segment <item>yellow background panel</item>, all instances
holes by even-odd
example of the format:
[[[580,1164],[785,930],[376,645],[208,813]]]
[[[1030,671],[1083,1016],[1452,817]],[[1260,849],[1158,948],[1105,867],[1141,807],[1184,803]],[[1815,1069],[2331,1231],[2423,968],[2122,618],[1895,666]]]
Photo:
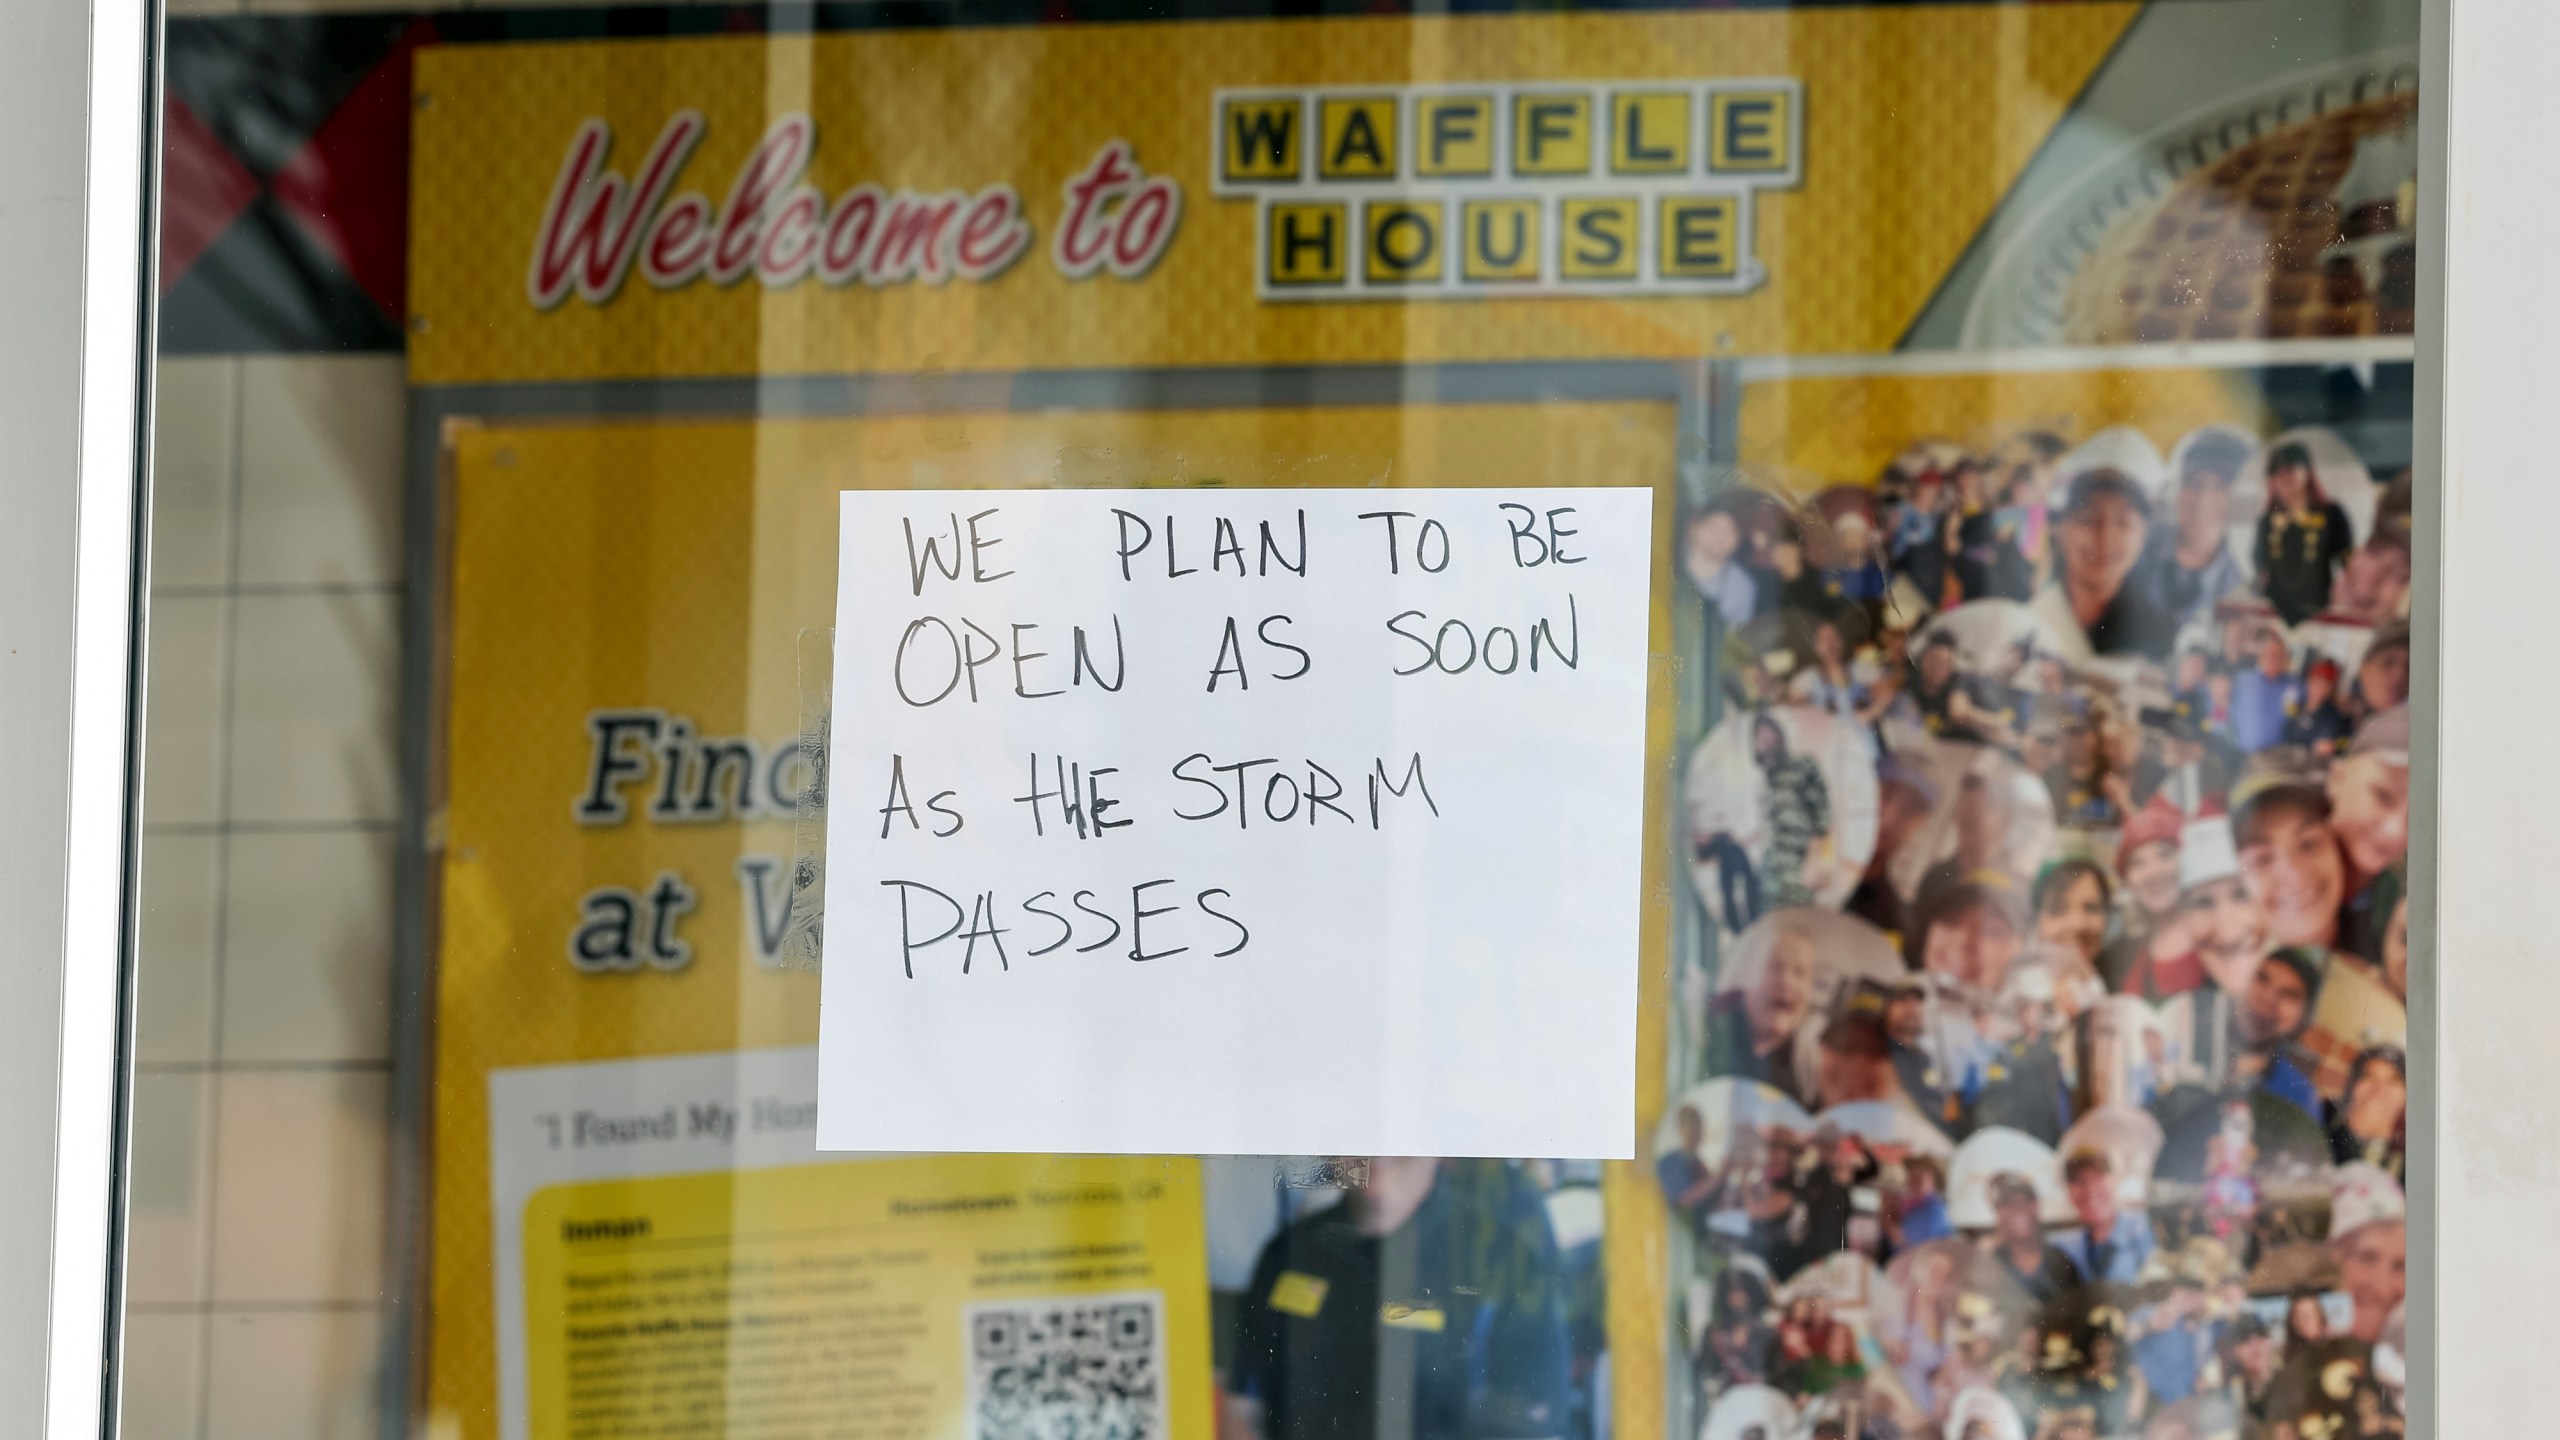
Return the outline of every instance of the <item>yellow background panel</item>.
[[[1895,454],[1915,440],[1940,437],[1983,451],[2026,429],[2049,430],[2074,443],[2102,429],[2126,424],[2141,430],[2166,456],[2180,437],[2201,424],[2229,423],[2264,431],[2271,421],[2253,387],[2225,372],[2180,368],[2118,370],[1792,377],[1744,387],[1738,441],[1740,462],[1760,480],[1808,492],[1839,483],[1872,484]]]
[[[438,1440],[494,1440],[487,1076],[494,1068],[815,1043],[818,978],[754,964],[733,866],[744,853],[791,855],[791,821],[579,827],[571,819],[589,761],[584,719],[594,708],[652,706],[691,717],[701,734],[781,739],[798,731],[800,634],[833,623],[836,493],[845,488],[958,489],[1046,485],[1485,486],[1652,483],[1658,536],[1672,527],[1677,416],[1668,403],[1634,403],[928,415],[877,419],[671,420],[456,430],[447,455],[451,568],[445,633],[443,828],[437,961],[430,1392]],[[680,971],[581,976],[565,958],[580,896],[601,885],[643,886],[671,869],[701,892],[682,929],[694,959]],[[1611,1170],[1611,1313],[1625,1323],[1619,1374],[1658,1368],[1662,1208],[1642,1167]],[[1660,1019],[1669,945],[1668,846],[1645,850],[1640,1076],[1662,1074]],[[1639,1440],[1659,1435],[1658,1383],[1621,1385],[1620,1434]],[[1659,670],[1647,737],[1653,774],[1669,773],[1672,691]],[[1656,569],[1650,649],[1670,649],[1670,566]]]
[[[412,376],[422,384],[683,375],[1699,355],[1729,334],[1732,354],[1831,353],[1889,349],[1931,294],[2139,7],[2092,4],[1305,20],[977,29],[428,48],[418,59],[412,178]],[[1760,197],[1754,240],[1771,279],[1749,295],[1635,300],[1529,297],[1471,303],[1259,304],[1254,298],[1255,206],[1210,195],[1213,94],[1221,88],[1717,78],[1800,77],[1808,106],[1802,189]],[[927,190],[1012,183],[1037,233],[1031,252],[990,284],[765,290],[757,281],[659,291],[636,281],[602,307],[577,298],[538,313],[525,294],[531,243],[570,138],[590,115],[612,125],[614,162],[627,172],[673,110],[697,107],[709,126],[681,182],[718,196],[774,115],[806,109],[819,137],[808,180],[832,196],[861,181]],[[1130,141],[1136,163],[1183,185],[1182,224],[1163,260],[1139,280],[1063,278],[1048,259],[1066,179],[1114,137]]]

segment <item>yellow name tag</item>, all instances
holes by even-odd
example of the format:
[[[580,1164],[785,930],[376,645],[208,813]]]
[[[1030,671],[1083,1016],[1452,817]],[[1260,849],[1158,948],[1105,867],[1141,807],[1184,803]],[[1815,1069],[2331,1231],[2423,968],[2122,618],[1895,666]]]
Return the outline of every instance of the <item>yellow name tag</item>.
[[[1390,1302],[1382,1306],[1380,1317],[1382,1323],[1390,1327],[1438,1333],[1444,1330],[1446,1325],[1445,1311],[1437,1307],[1420,1307],[1402,1303]]]
[[[1274,1310],[1303,1318],[1315,1318],[1321,1311],[1329,1289],[1329,1281],[1296,1271],[1284,1271],[1278,1277],[1267,1300]]]

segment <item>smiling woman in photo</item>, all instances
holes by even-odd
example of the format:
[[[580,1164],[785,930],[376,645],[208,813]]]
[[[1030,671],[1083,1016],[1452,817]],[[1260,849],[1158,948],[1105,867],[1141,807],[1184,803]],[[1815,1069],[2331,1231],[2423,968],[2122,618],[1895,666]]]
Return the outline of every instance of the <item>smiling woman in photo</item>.
[[[2267,917],[2271,938],[2276,945],[2311,947],[2324,952],[2337,946],[2341,930],[2341,911],[2349,896],[2347,867],[2333,823],[2331,803],[2324,789],[2274,770],[2246,779],[2235,790],[2234,831],[2242,872],[2251,896]]]

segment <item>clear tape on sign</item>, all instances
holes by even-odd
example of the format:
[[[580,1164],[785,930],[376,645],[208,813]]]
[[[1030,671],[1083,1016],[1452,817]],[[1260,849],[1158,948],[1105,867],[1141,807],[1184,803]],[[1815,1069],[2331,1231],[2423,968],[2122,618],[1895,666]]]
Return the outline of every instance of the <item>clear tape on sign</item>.
[[[835,631],[833,627],[804,627],[798,634],[797,659],[802,783],[797,796],[791,875],[790,920],[778,961],[782,968],[817,974],[821,969],[825,886],[827,765]]]

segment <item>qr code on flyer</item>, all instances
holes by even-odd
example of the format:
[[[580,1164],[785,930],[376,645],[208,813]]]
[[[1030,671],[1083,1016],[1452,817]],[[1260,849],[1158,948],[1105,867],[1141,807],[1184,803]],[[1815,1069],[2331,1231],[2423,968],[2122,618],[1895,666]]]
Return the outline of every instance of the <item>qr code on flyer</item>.
[[[1162,1295],[1159,1291],[983,1303],[967,1308],[969,1440],[1162,1440],[1166,1432],[1162,1347]]]

